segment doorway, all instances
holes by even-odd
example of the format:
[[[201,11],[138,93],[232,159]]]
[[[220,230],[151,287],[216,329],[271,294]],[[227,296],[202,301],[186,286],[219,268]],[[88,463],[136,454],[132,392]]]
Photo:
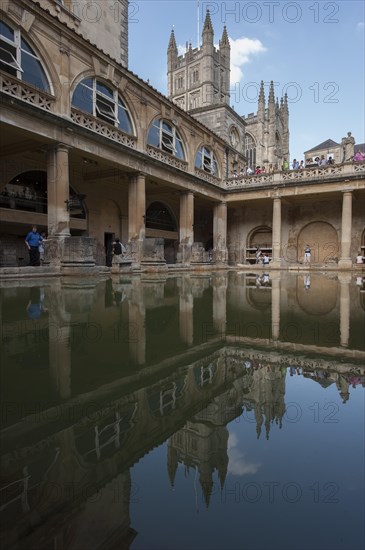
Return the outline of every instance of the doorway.
[[[115,234],[113,233],[104,233],[104,239],[105,259],[105,263],[107,267],[112,267],[112,257],[113,243],[115,238]]]

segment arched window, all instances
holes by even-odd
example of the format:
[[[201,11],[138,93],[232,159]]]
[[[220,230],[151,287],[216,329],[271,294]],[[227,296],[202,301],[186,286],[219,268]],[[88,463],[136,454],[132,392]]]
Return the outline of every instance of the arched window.
[[[32,85],[37,88],[50,93],[50,88],[48,80],[39,58],[29,44],[22,36],[20,30],[15,30],[3,22],[0,22],[0,69],[17,78]]]
[[[245,155],[247,159],[248,166],[251,167],[255,167],[256,165],[256,144],[252,136],[251,135],[246,133],[245,138]]]
[[[209,148],[205,146],[201,146],[198,151],[196,155],[195,163],[195,167],[210,173],[210,174],[218,176],[218,166],[213,152]]]
[[[175,128],[169,123],[162,119],[154,121],[151,125],[148,134],[148,144],[161,149],[164,151],[184,160],[185,157],[181,138]]]
[[[90,114],[104,121],[117,127],[127,133],[132,134],[133,130],[130,116],[126,107],[117,90],[113,89],[107,85],[95,78],[87,78],[78,84],[73,94],[72,101],[72,106]]]

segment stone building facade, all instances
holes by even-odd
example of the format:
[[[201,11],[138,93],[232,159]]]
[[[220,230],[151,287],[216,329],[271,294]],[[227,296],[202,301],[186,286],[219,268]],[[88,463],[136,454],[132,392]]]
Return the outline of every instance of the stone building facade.
[[[287,94],[279,101],[275,96],[274,85],[271,81],[267,107],[265,100],[264,83],[261,81],[257,114],[252,113],[247,116],[239,116],[230,105],[230,68],[231,48],[226,27],[225,26],[218,47],[214,47],[214,29],[208,9],[203,29],[201,48],[193,48],[189,43],[185,55],[179,55],[174,30],[172,30],[167,52],[168,62],[168,95],[171,100],[218,134],[235,150],[245,155],[244,166],[260,166],[281,168],[284,159],[289,160],[289,112]],[[243,167],[236,153],[231,166],[232,170],[238,171]]]
[[[350,268],[361,247],[365,252],[365,227],[363,216],[365,197],[365,164],[348,162],[323,168],[284,173],[278,172],[245,178],[231,173],[245,158],[239,143],[231,142],[151,87],[101,48],[83,37],[75,24],[75,15],[55,1],[16,0],[1,5],[0,39],[2,44],[0,73],[1,117],[0,209],[1,223],[0,262],[2,266],[24,266],[28,261],[24,238],[33,223],[48,234],[48,261],[59,269],[95,263],[110,264],[109,248],[117,235],[127,245],[129,262],[133,269],[165,268],[174,263],[190,267],[251,263],[256,245],[265,246],[272,257],[271,267],[287,267],[301,260],[306,240],[313,246],[315,262]],[[222,127],[229,128],[228,115],[238,122],[234,111],[224,102],[216,106],[222,117]]]

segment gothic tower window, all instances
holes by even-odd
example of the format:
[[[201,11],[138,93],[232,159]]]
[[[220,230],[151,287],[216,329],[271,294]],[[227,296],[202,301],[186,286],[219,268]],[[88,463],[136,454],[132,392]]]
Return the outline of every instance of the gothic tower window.
[[[256,166],[256,145],[255,141],[251,135],[246,133],[245,140],[245,155],[247,159],[248,166],[252,167]]]
[[[161,149],[164,151],[184,160],[185,156],[182,141],[175,127],[163,119],[156,119],[151,125],[148,134],[148,144]]]
[[[117,90],[113,89],[96,78],[87,78],[78,84],[73,94],[72,101],[72,106],[86,112],[91,114],[96,117],[117,127],[127,133],[132,134],[133,130],[130,116],[126,107]]]
[[[48,80],[39,58],[29,44],[22,36],[20,30],[15,30],[3,22],[0,22],[0,69],[17,78],[32,85],[37,88],[50,93],[50,88]]]
[[[210,174],[218,176],[218,165],[212,150],[205,146],[201,146],[198,151],[196,155],[195,163],[195,167],[199,169],[210,173]]]

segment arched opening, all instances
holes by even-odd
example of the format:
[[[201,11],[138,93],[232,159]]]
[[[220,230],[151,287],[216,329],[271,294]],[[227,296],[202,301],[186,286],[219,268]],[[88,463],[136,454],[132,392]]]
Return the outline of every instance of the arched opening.
[[[249,234],[247,239],[246,256],[246,260],[250,263],[256,263],[256,252],[258,248],[263,252],[261,253],[266,253],[271,259],[272,255],[272,229],[267,226],[261,226],[252,230]]]
[[[4,190],[0,195],[0,208],[9,208],[17,210],[47,214],[47,174],[45,171],[31,170],[22,173],[14,177],[6,186]],[[70,184],[69,192],[70,202],[70,218],[86,219],[86,210],[82,200]]]
[[[41,60],[37,54],[25,39],[21,30],[12,28],[1,20],[0,25],[0,69],[5,72],[45,92],[51,93],[49,82]]]
[[[29,259],[24,239],[32,224],[36,225],[40,232],[44,231],[47,233],[48,222],[47,185],[47,172],[40,170],[31,170],[19,174],[6,184],[5,188],[0,194],[0,207],[2,220],[1,229],[0,266],[28,266]],[[86,209],[82,199],[70,184],[69,193],[70,225],[71,236],[82,235],[86,229]]]
[[[156,201],[149,205],[146,211],[146,216],[145,220],[146,224],[146,237],[155,238],[164,238],[164,245],[165,259],[168,264],[173,264],[176,262],[178,241],[178,226],[175,217],[167,205],[161,202]]]
[[[167,121],[162,119],[156,119],[151,124],[148,132],[147,143],[150,145],[179,158],[185,161],[185,156],[183,143],[179,133],[173,125]]]
[[[308,244],[311,249],[311,263],[320,263],[337,262],[339,257],[339,246],[337,233],[333,226],[325,222],[311,222],[300,231],[298,238],[298,245],[297,247],[298,261],[303,261],[305,248]]]

